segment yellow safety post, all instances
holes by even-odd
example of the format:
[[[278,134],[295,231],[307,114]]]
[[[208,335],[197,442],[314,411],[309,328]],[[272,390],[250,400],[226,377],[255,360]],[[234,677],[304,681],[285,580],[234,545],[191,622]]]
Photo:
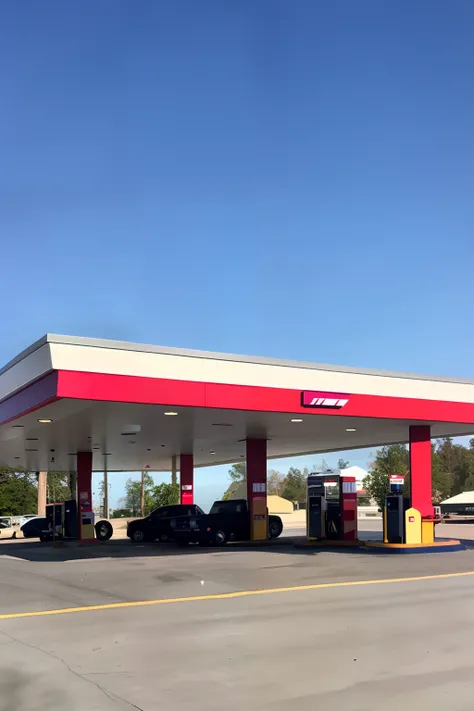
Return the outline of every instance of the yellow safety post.
[[[266,503],[266,498],[253,498],[251,513],[252,518],[251,525],[251,540],[266,540],[268,537],[268,511]]]
[[[434,522],[432,518],[427,518],[422,519],[421,525],[422,529],[422,544],[434,544]]]
[[[416,508],[408,508],[405,513],[405,544],[422,544],[422,533],[421,514]]]

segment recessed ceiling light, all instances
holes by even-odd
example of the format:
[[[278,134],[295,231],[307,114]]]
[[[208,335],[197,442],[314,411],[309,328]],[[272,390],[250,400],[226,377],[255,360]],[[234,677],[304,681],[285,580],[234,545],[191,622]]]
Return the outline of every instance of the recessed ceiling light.
[[[28,441],[34,442],[32,441],[38,441],[38,438],[25,438],[25,441],[29,442]]]
[[[39,450],[35,449],[25,449],[25,452],[36,452]]]
[[[215,451],[209,451],[210,456],[211,455],[215,455]]]
[[[11,427],[16,428],[24,428],[24,425],[14,425]]]
[[[230,423],[212,423],[212,426],[219,427],[231,427],[234,425]]]
[[[21,458],[19,456],[15,456],[15,459],[18,460]]]
[[[100,450],[100,447],[98,446],[94,447],[93,446],[93,450]]]
[[[109,452],[104,452],[104,454],[103,452],[104,456],[109,456],[112,454]]]
[[[356,430],[356,428],[346,428],[346,432],[355,432]]]
[[[121,435],[124,436],[134,436],[138,433],[134,431],[128,431],[126,432],[122,432]]]
[[[299,423],[303,422],[303,419],[301,418],[291,418],[290,422],[291,421],[293,423]]]
[[[161,447],[165,447],[166,445],[165,444],[161,444]]]
[[[168,416],[177,416],[178,414],[178,412],[172,411],[167,411],[163,413],[165,414],[163,415]]]
[[[48,423],[52,423],[54,421],[50,418],[40,418],[39,417],[38,422],[44,424]]]
[[[147,451],[150,452],[151,450],[151,448],[147,448]]]

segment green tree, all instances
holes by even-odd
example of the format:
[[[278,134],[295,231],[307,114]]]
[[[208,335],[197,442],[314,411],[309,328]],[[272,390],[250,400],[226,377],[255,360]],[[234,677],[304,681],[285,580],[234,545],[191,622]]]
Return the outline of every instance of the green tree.
[[[363,486],[369,497],[375,500],[379,508],[383,509],[385,502],[385,498],[389,491],[389,474],[406,474],[409,466],[409,456],[408,451],[405,445],[390,445],[377,450],[375,459],[370,466],[369,474],[363,479]]]
[[[141,481],[135,481],[131,479],[128,479],[125,485],[125,503],[124,508],[131,510],[133,515],[136,516],[140,515]],[[152,477],[148,472],[144,472],[144,483],[145,515],[148,515],[154,507],[153,504],[153,496],[154,482]]]
[[[0,468],[0,515],[7,516],[14,516],[26,514],[36,513],[38,498],[36,477],[33,473],[22,471],[18,472],[10,468]]]
[[[232,465],[228,472],[230,483],[222,497],[223,500],[228,500],[236,497],[236,492],[243,487],[238,486],[246,481],[246,461],[241,461]]]
[[[288,472],[284,480],[284,485],[282,493],[282,497],[294,502],[302,502],[306,500],[306,482],[309,472],[306,468],[302,471],[297,468],[291,467]]]
[[[464,489],[466,481],[474,471],[474,451],[471,445],[469,449],[460,444],[454,444],[452,438],[448,437],[439,440],[435,443],[433,459],[433,471],[439,472],[449,477],[451,484],[451,489],[450,494],[454,495],[459,493]]]
[[[458,485],[461,480],[464,486],[469,479],[470,473],[474,474],[474,470],[469,450],[461,445],[454,445],[451,439],[447,438],[432,445],[432,502],[437,503],[449,497],[452,493],[454,480],[457,476]],[[375,460],[371,465],[369,475],[364,478],[363,485],[368,495],[376,501],[379,508],[383,508],[386,496],[389,491],[389,474],[406,474],[404,485],[404,495],[409,497],[411,481],[409,470],[409,453],[407,447],[403,445],[390,445],[377,451]]]
[[[70,473],[66,472],[48,471],[46,489],[47,503],[58,503],[70,500],[72,498],[69,480],[70,480]]]
[[[463,491],[474,491],[474,474],[470,474],[468,478],[466,480],[463,489]]]
[[[174,505],[179,503],[179,485],[172,483],[163,483],[154,486],[151,492],[151,502],[152,510],[164,506]]]
[[[131,510],[129,509],[124,508],[120,508],[112,511],[111,518],[129,518],[133,515]]]
[[[280,472],[276,470],[270,469],[267,474],[267,494],[270,495],[282,496],[285,484],[285,476]]]
[[[349,467],[350,462],[341,458],[338,460],[337,467],[339,469],[345,469]]]
[[[228,472],[231,482],[240,482],[246,480],[246,461],[241,461],[243,462],[238,462],[232,465]]]

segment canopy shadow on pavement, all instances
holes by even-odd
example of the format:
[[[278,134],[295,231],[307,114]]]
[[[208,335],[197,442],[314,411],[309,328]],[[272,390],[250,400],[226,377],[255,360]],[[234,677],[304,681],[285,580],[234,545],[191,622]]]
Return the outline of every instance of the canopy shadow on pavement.
[[[162,558],[173,556],[182,557],[244,551],[264,551],[270,553],[287,554],[303,556],[313,556],[323,551],[344,554],[366,554],[363,548],[357,547],[349,548],[295,547],[295,544],[303,544],[307,537],[300,535],[294,535],[262,542],[248,541],[231,543],[224,546],[206,546],[192,545],[182,548],[172,543],[150,543],[134,544],[125,539],[112,539],[106,542],[80,543],[76,541],[65,541],[54,544],[28,540],[5,541],[0,544],[0,559],[3,557],[39,563],[44,562],[62,562],[79,560]],[[374,540],[381,536],[375,531],[360,531],[361,540]],[[470,540],[471,548],[474,543]]]

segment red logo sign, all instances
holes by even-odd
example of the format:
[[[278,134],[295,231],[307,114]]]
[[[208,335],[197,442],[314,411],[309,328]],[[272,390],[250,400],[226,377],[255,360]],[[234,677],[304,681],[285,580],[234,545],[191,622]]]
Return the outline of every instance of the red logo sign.
[[[349,401],[349,396],[346,394],[306,391],[301,393],[301,405],[304,407],[320,409],[342,409]]]
[[[389,477],[390,484],[403,485],[404,483],[405,475],[397,474],[390,474]]]

